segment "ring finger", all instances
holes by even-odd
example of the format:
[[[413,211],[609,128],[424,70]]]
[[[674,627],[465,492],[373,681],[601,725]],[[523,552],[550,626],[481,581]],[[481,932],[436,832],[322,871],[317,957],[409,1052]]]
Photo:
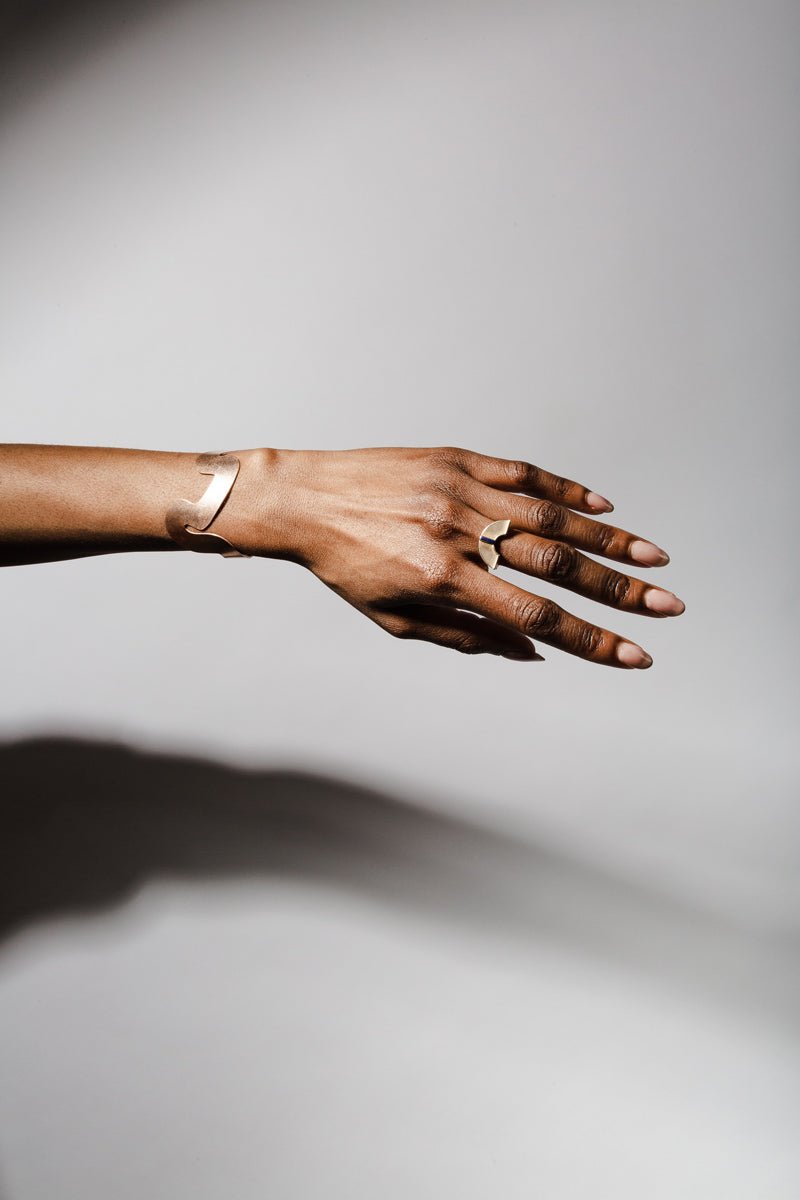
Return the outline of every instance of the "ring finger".
[[[485,568],[471,562],[465,565],[457,604],[510,627],[525,635],[587,660],[609,666],[627,669],[644,669],[652,666],[652,659],[642,647],[610,631],[578,618],[550,600],[533,594],[497,576],[491,576]]]
[[[479,513],[491,513],[489,520],[510,518],[513,528],[542,537],[565,542],[579,549],[617,561],[644,566],[661,566],[669,562],[669,556],[661,548],[637,535],[579,514],[550,500],[533,499],[514,493],[504,492],[490,487],[471,479],[461,487],[462,499]]]
[[[512,529],[502,540],[499,547],[503,562],[513,569],[557,585],[599,602],[619,609],[651,616],[678,616],[686,609],[684,603],[671,592],[613,569],[584,555],[566,543],[517,532]]]

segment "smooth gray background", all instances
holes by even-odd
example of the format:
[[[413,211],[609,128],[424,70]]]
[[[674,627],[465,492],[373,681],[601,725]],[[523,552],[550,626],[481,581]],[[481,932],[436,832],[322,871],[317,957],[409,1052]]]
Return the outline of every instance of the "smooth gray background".
[[[546,664],[519,665],[395,642],[293,565],[151,555],[12,569],[2,573],[5,941],[0,952],[0,1194],[7,1200],[420,1197],[788,1198],[800,1195],[796,613],[800,9],[794,3],[232,3],[13,6],[6,11],[0,79],[0,382],[4,439],[204,450],[256,445],[328,447],[452,443],[538,462],[610,495],[619,520],[672,552],[663,580],[688,602],[678,623],[606,617],[655,655],[649,673],[608,672],[548,650]]]

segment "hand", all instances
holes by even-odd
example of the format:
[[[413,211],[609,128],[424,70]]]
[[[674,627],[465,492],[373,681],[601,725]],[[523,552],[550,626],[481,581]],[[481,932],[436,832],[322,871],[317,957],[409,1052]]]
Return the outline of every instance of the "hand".
[[[509,518],[512,530],[499,544],[503,564],[623,611],[658,617],[682,614],[684,603],[671,593],[588,558],[581,550],[624,564],[652,567],[667,564],[669,556],[649,541],[581,514],[610,512],[614,506],[581,485],[528,464],[447,448],[385,448],[342,451],[267,451],[272,497],[269,520],[273,530],[268,548],[259,543],[257,520],[229,534],[234,544],[251,553],[277,554],[303,563],[328,586],[395,637],[424,639],[467,653],[490,653],[521,660],[538,658],[530,637],[604,666],[647,668],[653,661],[641,647],[489,572],[478,554],[478,536],[489,522]]]

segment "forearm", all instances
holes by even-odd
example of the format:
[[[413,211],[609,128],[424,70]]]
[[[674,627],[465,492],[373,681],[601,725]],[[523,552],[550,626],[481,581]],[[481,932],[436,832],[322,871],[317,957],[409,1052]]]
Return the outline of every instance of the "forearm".
[[[166,531],[166,514],[179,498],[198,500],[209,481],[196,469],[197,454],[95,447],[31,445],[0,445],[0,565],[41,562],[126,551],[179,550]],[[236,451],[242,467],[231,496],[213,526],[230,539],[247,535],[247,525],[267,517],[270,503],[267,481],[272,452],[263,450]],[[263,552],[281,552],[276,538],[274,547],[265,546]]]

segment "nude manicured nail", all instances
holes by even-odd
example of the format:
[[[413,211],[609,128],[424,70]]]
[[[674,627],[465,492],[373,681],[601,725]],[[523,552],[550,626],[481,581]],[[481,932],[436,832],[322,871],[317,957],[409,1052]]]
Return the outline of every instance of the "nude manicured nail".
[[[632,559],[644,565],[653,566],[666,565],[669,561],[669,555],[662,549],[650,542],[642,539],[638,539],[631,543],[628,553]]]
[[[644,594],[644,605],[653,612],[665,615],[679,615],[685,611],[685,603],[672,593],[658,588],[649,588]]]
[[[586,496],[586,502],[587,506],[596,511],[610,512],[614,510],[614,505],[606,498],[594,492],[588,492]]]
[[[618,661],[626,667],[631,668],[643,669],[651,666],[653,661],[650,655],[639,646],[633,643],[627,642],[620,642],[616,652]]]

